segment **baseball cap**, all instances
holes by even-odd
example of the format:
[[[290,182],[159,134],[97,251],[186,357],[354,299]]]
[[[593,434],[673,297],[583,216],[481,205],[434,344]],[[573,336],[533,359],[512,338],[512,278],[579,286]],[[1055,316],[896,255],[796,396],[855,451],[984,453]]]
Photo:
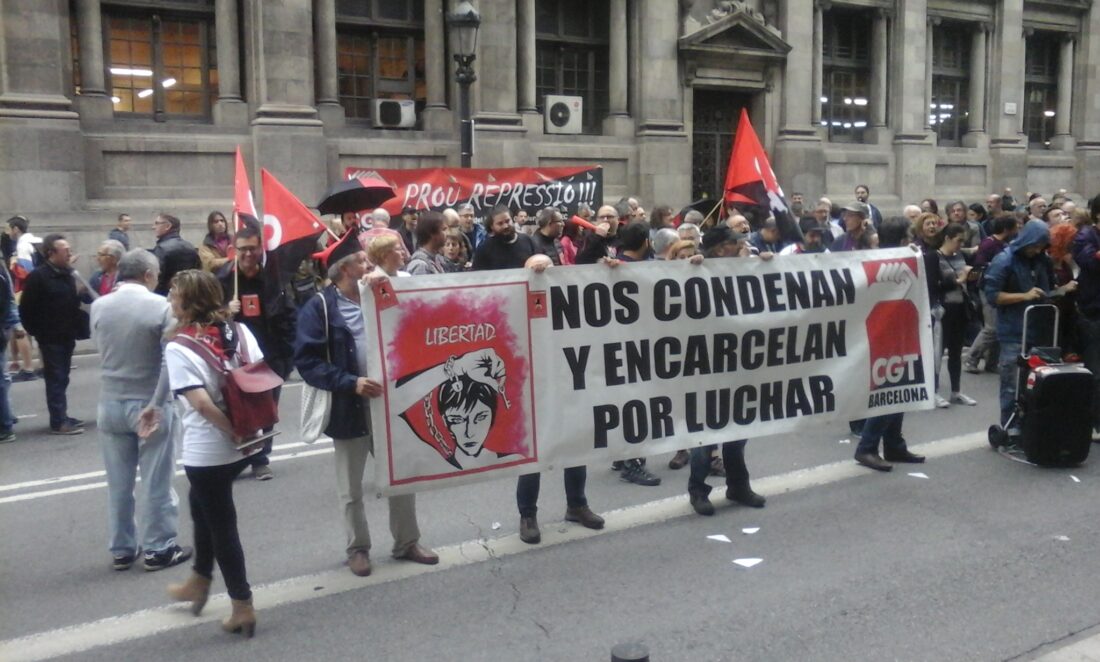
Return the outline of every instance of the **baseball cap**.
[[[842,208],[842,211],[852,212],[860,214],[866,218],[870,216],[870,210],[867,204],[857,201],[853,201]]]

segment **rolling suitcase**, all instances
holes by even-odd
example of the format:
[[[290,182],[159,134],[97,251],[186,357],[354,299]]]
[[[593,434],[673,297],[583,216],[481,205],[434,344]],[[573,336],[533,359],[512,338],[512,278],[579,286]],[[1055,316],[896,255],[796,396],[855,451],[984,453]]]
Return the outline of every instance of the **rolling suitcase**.
[[[1079,464],[1087,458],[1091,445],[1091,421],[1092,373],[1079,364],[1060,363],[1036,367],[1027,375],[1021,404],[1024,412],[1020,444],[1028,460],[1042,466],[1071,466]]]

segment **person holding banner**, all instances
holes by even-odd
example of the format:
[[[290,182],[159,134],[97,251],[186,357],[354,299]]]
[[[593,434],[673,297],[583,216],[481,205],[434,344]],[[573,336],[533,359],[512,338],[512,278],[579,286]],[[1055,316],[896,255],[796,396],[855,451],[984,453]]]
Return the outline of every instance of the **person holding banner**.
[[[320,258],[332,283],[303,306],[299,313],[294,359],[297,368],[306,384],[332,392],[331,419],[324,432],[333,438],[338,490],[345,518],[347,564],[354,575],[364,577],[372,573],[369,555],[371,540],[363,503],[363,479],[367,456],[373,454],[373,441],[369,408],[365,399],[381,396],[383,388],[380,382],[369,376],[367,361],[367,333],[360,300],[360,282],[367,272],[367,258],[354,235],[350,233],[322,253]],[[419,544],[420,535],[415,508],[415,495],[409,494],[389,498],[390,529],[394,540],[392,554],[394,558],[430,565],[439,563],[439,556]]]
[[[723,443],[721,448],[726,477],[726,498],[742,505],[755,508],[764,508],[766,501],[765,497],[754,492],[751,487],[744,452],[747,440],[743,439]],[[708,496],[712,488],[704,481],[711,471],[711,454],[715,449],[714,445],[691,448],[690,471],[688,486],[689,501],[696,513],[705,516],[714,515],[715,509]],[[704,254],[708,259],[738,257],[742,255],[745,247],[746,236],[724,225],[718,225],[707,232],[703,240]]]

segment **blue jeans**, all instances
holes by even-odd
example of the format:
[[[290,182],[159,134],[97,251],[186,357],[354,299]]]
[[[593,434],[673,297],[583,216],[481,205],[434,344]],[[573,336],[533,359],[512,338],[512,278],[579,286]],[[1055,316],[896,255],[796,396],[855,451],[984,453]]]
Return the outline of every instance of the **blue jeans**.
[[[0,371],[0,433],[5,434],[11,432],[16,420],[12,412],[10,403],[9,394],[11,382],[10,375],[7,370],[6,359],[6,354],[8,343],[8,332],[0,334]]]
[[[516,493],[517,506],[521,517],[535,517],[537,512],[537,505],[540,489],[540,473],[524,474],[518,478]],[[586,478],[586,466],[583,465],[564,469],[563,476],[567,504],[568,508],[577,508],[586,506],[587,502],[585,494]]]
[[[726,474],[726,484],[728,488],[736,487],[741,484],[748,484],[749,476],[744,457],[744,451],[747,439],[722,443],[722,455],[724,467]],[[708,495],[712,488],[705,482],[711,471],[711,454],[717,446],[713,445],[691,448],[690,470],[688,488],[688,494],[697,494]]]
[[[907,447],[901,432],[904,414],[898,413],[869,418],[865,421],[856,453],[860,454],[869,453],[877,454],[880,440],[884,450],[897,451],[905,451]]]
[[[1019,340],[1006,340],[1002,337],[1000,341],[1000,352],[998,365],[1000,374],[1000,385],[999,400],[1001,412],[1001,426],[1005,425],[1015,408],[1017,381],[1017,359],[1021,351],[1021,344]]]
[[[45,384],[46,398],[51,428],[56,429],[63,425],[68,417],[66,392],[69,384],[72,357],[75,347],[75,341],[59,342],[44,342],[40,340],[38,344],[43,365],[43,376]]]
[[[109,547],[112,555],[133,554],[139,547],[136,537],[135,504],[135,477],[140,469],[142,494],[142,513],[141,548],[148,552],[162,551],[175,544],[178,519],[178,497],[173,487],[174,469],[174,428],[178,427],[174,407],[164,407],[161,424],[158,430],[146,440],[140,440],[136,432],[139,414],[146,402],[137,400],[105,400],[98,403],[97,424],[108,482],[108,519]]]

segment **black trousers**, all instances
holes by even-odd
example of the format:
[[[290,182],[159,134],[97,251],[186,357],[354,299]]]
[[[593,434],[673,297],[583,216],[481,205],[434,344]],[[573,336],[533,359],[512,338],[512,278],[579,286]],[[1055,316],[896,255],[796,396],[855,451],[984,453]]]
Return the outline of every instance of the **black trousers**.
[[[737,440],[729,442],[724,442],[721,446],[727,488],[735,488],[748,485],[749,479],[749,474],[743,453],[748,440]],[[691,448],[691,456],[688,489],[689,494],[697,494],[708,495],[712,489],[705,481],[709,475],[711,467],[711,454],[715,449],[716,445],[709,445]]]
[[[967,323],[965,310],[962,304],[949,304],[944,306],[945,310],[942,320],[943,348],[947,355],[947,367],[952,393],[960,392],[961,382],[962,358],[962,349],[965,339]],[[942,356],[936,359],[941,360]]]
[[[517,483],[516,496],[518,509],[521,517],[535,517],[537,512],[537,505],[540,489],[540,473],[534,473],[519,476]],[[573,508],[586,506],[587,502],[585,494],[586,476],[586,466],[578,466],[564,469],[563,473],[565,493],[568,507]]]
[[[247,457],[231,464],[207,467],[185,467],[185,472],[190,483],[189,501],[194,527],[195,551],[193,570],[205,578],[212,578],[215,559],[221,571],[230,597],[237,600],[250,599],[251,591],[246,576],[245,561],[237,526],[237,517],[232,493],[233,481],[250,463]]]
[[[65,423],[68,416],[67,409],[67,388],[69,384],[72,357],[75,347],[75,341],[59,342],[44,342],[39,340],[39,350],[43,365],[43,376],[45,384],[46,402],[49,414],[51,428],[56,429]]]

